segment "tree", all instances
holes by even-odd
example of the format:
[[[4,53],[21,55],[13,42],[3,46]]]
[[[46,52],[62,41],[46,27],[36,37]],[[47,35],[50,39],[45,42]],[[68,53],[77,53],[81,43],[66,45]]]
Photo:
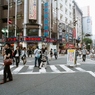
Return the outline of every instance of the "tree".
[[[89,49],[90,49],[91,43],[92,45],[92,40],[89,38],[84,38],[83,41],[86,45],[86,48]]]

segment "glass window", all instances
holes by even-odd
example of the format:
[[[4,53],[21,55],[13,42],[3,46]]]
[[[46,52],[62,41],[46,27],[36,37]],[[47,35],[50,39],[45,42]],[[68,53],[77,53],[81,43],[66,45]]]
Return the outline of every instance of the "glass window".
[[[27,36],[38,36],[38,29],[27,29]]]

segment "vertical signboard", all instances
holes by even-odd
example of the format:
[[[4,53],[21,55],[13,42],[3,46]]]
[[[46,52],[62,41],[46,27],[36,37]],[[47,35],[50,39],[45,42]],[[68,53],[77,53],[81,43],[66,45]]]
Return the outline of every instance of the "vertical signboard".
[[[75,64],[75,54],[76,50],[74,49],[68,49],[67,54],[67,65],[72,66],[76,65]]]
[[[29,0],[29,19],[32,20],[37,20],[37,1],[35,0]]]
[[[76,30],[77,29],[73,28],[73,38],[76,39]]]
[[[48,12],[49,14],[48,10],[49,12],[48,7],[48,3],[47,1],[44,5],[44,36],[47,37],[49,32],[48,29],[49,31],[49,24],[48,19],[49,21],[49,17]]]

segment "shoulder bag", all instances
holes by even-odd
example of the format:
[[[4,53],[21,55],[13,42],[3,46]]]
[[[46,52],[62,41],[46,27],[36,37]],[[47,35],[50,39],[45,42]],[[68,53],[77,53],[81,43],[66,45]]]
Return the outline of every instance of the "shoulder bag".
[[[13,59],[9,58],[10,59],[5,59],[4,61],[4,65],[11,65],[13,61]]]

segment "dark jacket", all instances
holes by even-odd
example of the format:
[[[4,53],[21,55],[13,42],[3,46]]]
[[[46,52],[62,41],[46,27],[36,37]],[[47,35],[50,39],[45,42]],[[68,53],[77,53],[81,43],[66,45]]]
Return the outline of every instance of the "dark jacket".
[[[17,50],[15,50],[14,53],[14,58],[17,53]],[[19,57],[21,54],[20,50],[19,49],[18,51]]]

